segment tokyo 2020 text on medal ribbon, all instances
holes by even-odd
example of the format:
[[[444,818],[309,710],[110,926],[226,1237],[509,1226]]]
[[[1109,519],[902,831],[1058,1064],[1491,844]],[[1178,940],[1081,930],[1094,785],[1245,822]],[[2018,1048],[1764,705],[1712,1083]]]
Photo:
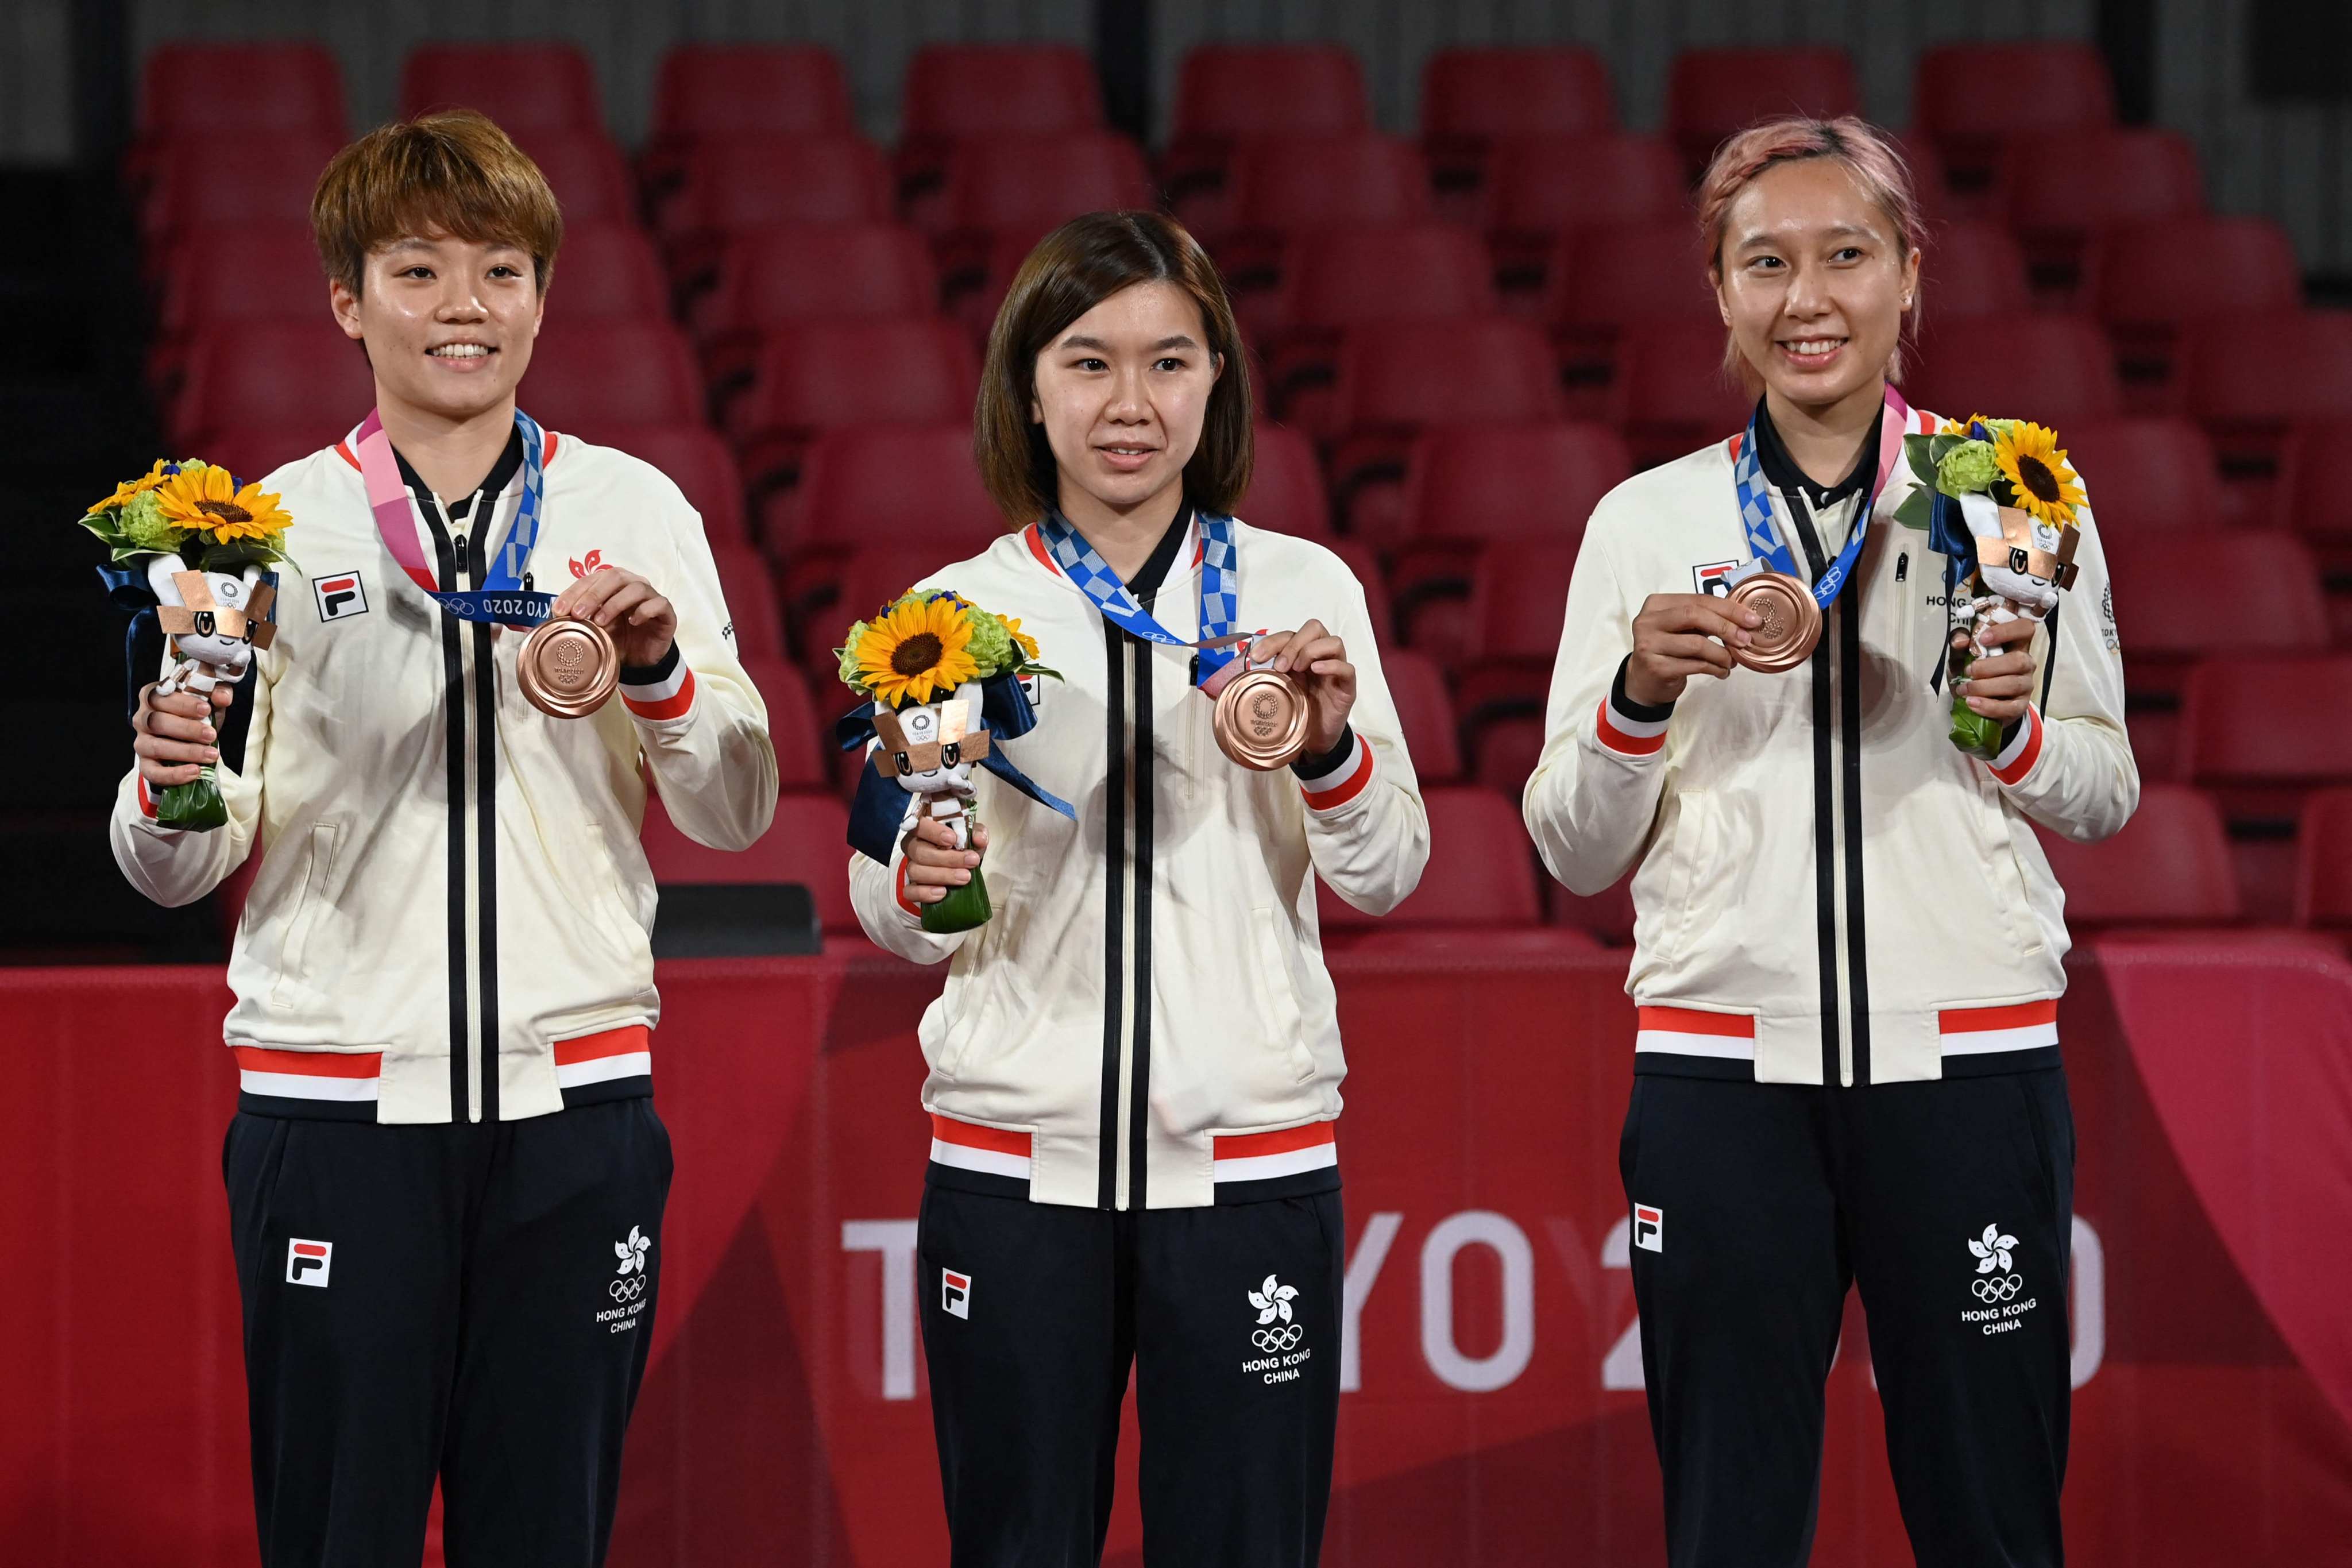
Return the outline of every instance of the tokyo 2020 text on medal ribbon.
[[[1756,413],[1752,413],[1735,461],[1734,479],[1742,526],[1752,558],[1732,575],[1728,598],[1739,605],[1757,610],[1764,620],[1747,647],[1732,647],[1732,657],[1745,667],[1767,673],[1785,672],[1804,664],[1818,644],[1825,613],[1846,584],[1864,546],[1877,498],[1901,453],[1910,408],[1893,385],[1886,386],[1878,429],[1880,460],[1843,549],[1813,584],[1806,584],[1790,547],[1781,537],[1759,458]]]
[[[513,416],[523,444],[523,491],[517,513],[505,539],[487,556],[488,569],[474,591],[446,591],[439,588],[424,559],[411,497],[378,412],[372,409],[352,442],[380,537],[403,571],[448,614],[461,619],[533,629],[518,654],[518,686],[529,700],[551,717],[574,718],[593,712],[608,699],[618,682],[618,653],[610,634],[593,623],[571,617],[549,618],[554,595],[530,590],[525,569],[539,532],[544,488],[544,437],[541,426],[519,407]]]
[[[1265,772],[1285,766],[1304,752],[1308,714],[1305,693],[1295,679],[1249,658],[1250,637],[1233,631],[1238,613],[1238,555],[1232,518],[1202,513],[1197,518],[1202,538],[1198,641],[1182,639],[1167,631],[1145,610],[1080,532],[1056,513],[1047,512],[1037,529],[1052,560],[1112,624],[1145,641],[1195,650],[1195,686],[1217,704],[1213,731],[1222,751],[1243,766]]]

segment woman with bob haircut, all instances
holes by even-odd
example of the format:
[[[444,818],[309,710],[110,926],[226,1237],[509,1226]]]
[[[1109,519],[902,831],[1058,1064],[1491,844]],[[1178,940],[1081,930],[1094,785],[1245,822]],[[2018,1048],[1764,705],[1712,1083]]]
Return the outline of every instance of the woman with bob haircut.
[[[1668,1556],[1675,1565],[1804,1563],[1817,1510],[1824,1394],[1848,1286],[1860,1285],[1904,1521],[1920,1564],[2058,1564],[2070,1381],[2067,1302],[2074,1135],[2055,1023],[2069,937],[2034,824],[2080,841],[2116,833],[2138,798],[2106,571],[2090,510],[2077,508],[2079,582],[2046,621],[2023,616],[1979,634],[1989,651],[1956,683],[1952,585],[1963,562],[1892,515],[1916,487],[1900,437],[1942,427],[1894,390],[1918,313],[1922,223],[1906,171],[1888,138],[1860,121],[1782,120],[1750,127],[1718,150],[1699,188],[1703,248],[1728,338],[1727,362],[1759,396],[1748,431],[1623,483],[1594,510],[1570,585],[1540,762],[1525,792],[1524,816],[1549,869],[1574,891],[1596,894],[1633,870],[1636,1078],[1621,1146],[1648,1406],[1664,1478]],[[1771,657],[1780,627],[1722,587],[1751,579],[1765,562],[1820,606],[1818,644]],[[1951,685],[2004,729],[1997,757],[1981,761],[1949,740]]]
[[[1108,1523],[1120,1403],[1133,1362],[1141,1433],[1140,1499],[1150,1564],[1307,1565],[1317,1561],[1331,1474],[1342,1314],[1342,1220],[1335,1131],[1345,1065],[1317,926],[1316,879],[1361,910],[1383,913],[1413,890],[1427,854],[1426,821],[1358,582],[1329,551],[1234,519],[1251,470],[1253,405],[1223,280],[1187,232],[1153,212],[1102,212],[1073,219],[1042,241],[1021,268],[992,329],[975,421],[975,456],[1010,530],[989,549],[926,580],[1019,622],[1062,679],[1039,681],[1036,727],[1005,748],[1039,784],[1074,803],[1075,820],[978,775],[980,830],[967,850],[929,819],[898,842],[888,866],[854,857],[851,892],[866,931],[902,957],[952,966],[920,1029],[933,1141],[919,1221],[919,1288],[947,1512],[958,1566],[1097,1563]],[[1214,676],[1226,650],[1196,647],[1225,631],[1256,635],[1242,658],[1293,676],[1308,705],[1306,752],[1286,770],[1253,771],[1221,752],[1199,679]],[[920,910],[971,878],[985,858],[994,918],[955,936],[925,932]]]
[[[681,831],[711,847],[745,848],[769,827],[778,780],[761,700],[741,668],[702,522],[674,482],[632,456],[541,426],[517,405],[551,294],[562,217],[541,170],[488,118],[460,110],[382,126],[340,151],[320,175],[310,209],[327,306],[372,371],[373,408],[341,410],[351,433],[261,479],[293,518],[302,568],[283,567],[275,637],[238,690],[249,724],[219,769],[229,823],[210,833],[159,824],[150,795],[215,753],[206,708],[193,696],[139,694],[135,766],[121,784],[110,829],[116,858],[135,887],[167,906],[201,898],[266,842],[227,965],[235,1003],[225,1026],[242,1089],[222,1156],[241,1300],[260,1561],[269,1568],[416,1568],[437,1479],[451,1568],[593,1568],[606,1554],[627,1423],[651,1346],[673,1154],[653,1101],[655,888],[638,841],[650,776]],[[560,718],[525,700],[520,660],[534,610],[601,626],[615,689],[594,712]]]

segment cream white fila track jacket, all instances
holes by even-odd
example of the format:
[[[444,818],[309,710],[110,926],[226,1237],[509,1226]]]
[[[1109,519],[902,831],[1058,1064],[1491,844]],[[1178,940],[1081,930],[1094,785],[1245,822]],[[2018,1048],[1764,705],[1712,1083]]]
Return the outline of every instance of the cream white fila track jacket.
[[[2107,572],[2095,523],[2083,510],[2078,582],[2034,639],[2040,696],[1994,764],[1963,754],[1948,741],[1948,685],[1937,678],[1949,632],[1943,557],[1891,516],[1917,481],[1899,460],[1878,500],[1853,580],[1831,611],[1810,664],[1787,673],[1694,679],[1670,708],[1642,709],[1627,700],[1621,672],[1632,647],[1632,623],[1649,595],[1696,592],[1748,557],[1734,489],[1732,443],[1720,442],[1622,483],[1592,513],[1574,571],[1549,703],[1546,746],[1524,795],[1524,816],[1549,868],[1574,891],[1596,894],[1633,869],[1636,946],[1627,986],[1639,1006],[1637,1070],[1852,1086],[2018,1069],[2057,1062],[2056,999],[2064,989],[2063,898],[2030,823],[2080,841],[2113,835],[2137,806],[2139,782],[2124,726],[2122,670]],[[1843,545],[1862,499],[1857,487],[1817,508],[1803,486],[1772,482],[1781,532],[1810,577]],[[1911,430],[1934,429],[1937,416],[1914,411]]]
[[[1051,1203],[1122,1209],[1193,1206],[1328,1189],[1339,1183],[1334,1132],[1344,1068],[1332,985],[1321,960],[1315,885],[1318,877],[1358,910],[1385,913],[1414,889],[1429,851],[1425,814],[1375,646],[1362,590],[1343,563],[1319,545],[1235,523],[1241,627],[1287,630],[1317,617],[1343,639],[1359,678],[1349,737],[1311,773],[1248,771],[1223,756],[1212,735],[1213,703],[1191,688],[1188,653],[1139,641],[1110,626],[1026,530],[926,580],[1021,622],[1064,679],[1038,679],[1037,727],[1003,749],[1041,786],[1072,803],[1075,822],[977,773],[978,811],[991,836],[984,870],[994,918],[967,934],[926,934],[893,866],[851,856],[850,886],[862,924],[877,943],[919,963],[951,960],[947,986],[922,1020],[934,1180]],[[1150,611],[1176,637],[1198,636],[1198,529],[1181,518]]]
[[[624,669],[619,696],[588,719],[552,720],[529,704],[515,684],[519,633],[451,619],[404,574],[383,544],[348,441],[286,466],[262,481],[295,520],[289,542],[303,570],[281,567],[274,646],[257,655],[251,724],[240,766],[219,773],[231,822],[209,834],[158,827],[135,768],[121,782],[110,831],[115,858],[132,884],[161,904],[182,905],[207,893],[259,847],[263,855],[236,933],[227,975],[236,999],[224,1030],[239,1065],[246,1110],[405,1122],[515,1119],[651,1090],[650,1032],[659,1015],[648,939],[656,894],[639,841],[647,770],[678,827],[712,847],[744,848],[768,828],[778,780],[762,701],[738,663],[730,622],[698,517],[667,478],[637,458],[551,432],[546,437],[542,529],[528,569],[542,592],[604,564],[636,570],[676,605],[679,620],[672,658],[657,668]],[[445,591],[475,586],[520,505],[519,442],[492,476],[493,499],[418,500],[423,553]]]

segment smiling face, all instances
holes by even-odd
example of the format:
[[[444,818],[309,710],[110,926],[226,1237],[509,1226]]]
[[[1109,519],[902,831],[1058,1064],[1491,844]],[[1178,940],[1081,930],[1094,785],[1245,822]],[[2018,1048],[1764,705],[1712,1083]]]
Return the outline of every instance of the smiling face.
[[[1728,207],[1715,278],[1719,306],[1740,355],[1763,381],[1768,393],[1800,409],[1822,410],[1865,393],[1874,397],[1900,338],[1904,313],[1917,292],[1919,252],[1903,244],[1889,213],[1869,198],[1853,174],[1835,158],[1813,157],[1769,166],[1738,193]]]
[[[1083,514],[1124,516],[1181,488],[1184,468],[1199,447],[1204,417],[1223,362],[1210,351],[1202,311],[1188,292],[1172,282],[1137,283],[1108,296],[1056,336],[1035,358],[1031,421],[1042,426],[1055,462],[1063,514],[1078,521]]]
[[[367,254],[361,290],[355,297],[341,280],[331,283],[331,308],[346,334],[365,343],[381,402],[394,401],[416,414],[460,423],[509,407],[528,364],[544,310],[530,255],[519,246],[439,235],[399,239]]]

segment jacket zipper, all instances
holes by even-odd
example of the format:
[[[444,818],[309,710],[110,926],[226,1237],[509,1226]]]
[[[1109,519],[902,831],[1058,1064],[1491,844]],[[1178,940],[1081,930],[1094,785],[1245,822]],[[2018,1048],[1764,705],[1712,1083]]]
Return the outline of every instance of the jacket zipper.
[[[447,943],[446,966],[449,1014],[450,1120],[456,1121],[473,1121],[470,1092],[470,1037],[467,927],[470,903],[466,895],[467,669],[461,623],[451,616],[437,616],[442,649],[448,853],[446,910]],[[461,535],[454,539],[437,498],[418,497],[435,542],[438,580],[445,593],[462,587]]]

